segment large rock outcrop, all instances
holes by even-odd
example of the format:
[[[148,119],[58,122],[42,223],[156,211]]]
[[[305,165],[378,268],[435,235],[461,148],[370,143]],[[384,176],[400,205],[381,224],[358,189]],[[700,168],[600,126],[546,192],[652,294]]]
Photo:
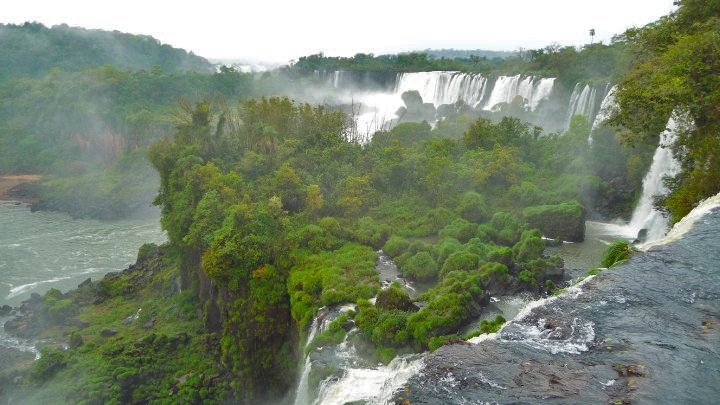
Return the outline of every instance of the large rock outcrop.
[[[566,241],[581,242],[584,240],[585,224],[585,210],[582,205],[575,201],[554,205],[546,205],[530,207],[526,208],[523,212],[524,218],[530,228],[538,228],[545,237]]]

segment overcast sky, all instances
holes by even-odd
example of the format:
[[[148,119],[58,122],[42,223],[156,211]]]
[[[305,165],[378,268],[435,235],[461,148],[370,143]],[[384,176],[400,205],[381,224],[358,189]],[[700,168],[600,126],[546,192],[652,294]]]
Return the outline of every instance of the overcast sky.
[[[272,0],[237,1],[197,0],[193,1],[139,0],[104,1],[98,0],[2,0],[0,21],[6,23],[21,23],[25,21],[38,21],[48,25],[64,23],[71,25],[151,35],[166,43],[189,50],[207,58],[242,59],[282,62],[304,55],[321,51],[328,55],[352,55],[358,52],[386,53],[429,48],[516,50],[520,47],[537,49],[555,41],[564,45],[579,45],[589,42],[589,28],[596,28],[596,40],[608,41],[612,36],[631,26],[642,26],[671,11],[673,0],[438,0],[359,0],[355,1],[327,0],[286,1]]]

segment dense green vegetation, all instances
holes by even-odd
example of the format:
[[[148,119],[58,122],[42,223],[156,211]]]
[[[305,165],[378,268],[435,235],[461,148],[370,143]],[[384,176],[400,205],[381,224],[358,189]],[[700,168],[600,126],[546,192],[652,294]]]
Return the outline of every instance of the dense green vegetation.
[[[22,79],[0,83],[0,172],[21,172],[82,173],[114,162],[125,153],[146,148],[149,144],[166,135],[171,134],[174,127],[173,116],[177,114],[179,100],[196,101],[201,97],[217,99],[238,97],[250,91],[250,76],[226,68],[217,74],[183,73],[164,73],[160,70],[126,72],[107,65],[76,72],[52,71],[39,79]]]
[[[182,108],[201,99],[232,100],[250,95],[252,80],[250,76],[224,67],[218,72],[204,59],[160,43],[151,37],[69,27],[64,25],[48,28],[35,22],[22,25],[0,25],[0,119],[0,174],[31,173],[46,175],[44,181],[25,191],[40,200],[36,208],[66,211],[77,217],[114,218],[147,210],[157,185],[157,177],[145,158],[146,148],[158,139],[171,135],[176,123],[175,117]]]
[[[28,22],[21,25],[0,24],[0,67],[0,82],[10,79],[25,77],[40,78],[52,70],[77,71],[108,64],[123,69],[137,70],[141,69],[150,70],[156,66],[166,73],[185,71],[212,72],[213,67],[206,59],[166,44],[162,44],[156,39],[149,36],[134,35],[113,31],[91,30],[68,26],[64,24],[49,28],[39,23]]]
[[[76,217],[112,218],[125,216],[148,209],[157,185],[157,177],[145,158],[147,146],[159,139],[171,135],[176,123],[176,117],[201,97],[216,100],[233,99],[248,95],[251,90],[251,76],[226,68],[215,74],[187,72],[164,74],[161,69],[125,71],[107,65],[75,72],[53,71],[38,79],[22,79],[0,82],[0,173],[37,173],[49,175],[43,182],[32,187],[31,194],[41,199],[37,207],[65,211]]]
[[[720,98],[720,59],[717,54],[720,43],[720,0],[680,0],[677,11],[641,29],[630,29],[625,35],[633,57],[632,68],[620,84],[617,94],[619,109],[613,121],[626,128],[625,139],[631,143],[639,143],[656,138],[665,127],[673,111],[677,113],[681,129],[678,139],[673,146],[673,152],[683,166],[681,172],[667,183],[671,192],[659,200],[657,205],[669,211],[672,221],[676,222],[688,213],[699,201],[720,192],[720,117],[718,105]]]
[[[441,127],[413,139],[414,124],[403,124],[363,145],[349,141],[342,135],[349,124],[344,114],[280,98],[243,101],[237,108],[208,102],[199,102],[179,124],[173,140],[163,139],[150,148],[150,159],[162,178],[157,202],[162,208],[162,223],[170,239],[170,250],[176,253],[183,288],[197,292],[208,328],[221,336],[220,357],[237,382],[232,387],[237,400],[245,401],[288,388],[299,340],[320,306],[357,302],[359,309],[318,337],[317,345],[343,339],[346,321],[354,321],[362,332],[361,338],[375,345],[377,358],[389,361],[395,351],[424,350],[448,341],[487,304],[489,295],[523,290],[547,292],[562,278],[562,260],[542,256],[544,245],[539,231],[528,229],[522,212],[530,206],[541,212],[556,204],[574,216],[586,190],[602,182],[588,167],[582,170],[557,157],[573,154],[591,159],[585,141],[581,147],[567,139],[587,139],[588,125],[574,124],[575,135],[538,137],[535,129],[512,117],[495,122],[480,117],[465,133],[448,135]],[[381,292],[375,305],[367,301],[379,292],[375,250],[383,247],[407,277],[435,285],[412,301],[397,284]],[[597,145],[609,145],[615,138],[602,136]],[[615,154],[623,148],[617,146],[597,150]],[[468,119],[458,115],[447,122]]]

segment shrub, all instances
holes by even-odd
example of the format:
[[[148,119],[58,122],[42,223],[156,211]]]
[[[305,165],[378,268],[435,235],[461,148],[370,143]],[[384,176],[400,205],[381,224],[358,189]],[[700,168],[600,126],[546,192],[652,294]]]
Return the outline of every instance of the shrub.
[[[491,232],[490,236],[492,240],[499,244],[507,246],[511,246],[519,241],[522,228],[518,221],[509,214],[504,212],[498,212],[493,215],[490,223],[491,227],[489,228],[483,228],[483,230]]]
[[[478,255],[464,251],[460,251],[450,255],[445,262],[440,273],[443,276],[457,270],[464,271],[469,271],[477,269],[480,259]]]
[[[358,222],[353,234],[355,240],[359,243],[371,246],[378,249],[383,245],[390,235],[391,231],[390,227],[387,225],[382,223],[378,223],[370,217],[363,217]]]
[[[509,272],[507,266],[503,264],[494,262],[490,262],[482,265],[479,269],[480,279],[484,288],[491,293],[499,293],[509,284],[510,280]]]
[[[65,352],[58,349],[47,348],[43,348],[39,359],[33,363],[30,372],[30,378],[35,381],[41,383],[52,377],[53,374],[64,367],[65,367],[67,361]]]
[[[463,248],[462,244],[456,239],[452,238],[445,238],[437,245],[438,259],[438,263],[444,263],[447,258],[452,254],[459,251]]]
[[[523,231],[520,241],[512,247],[513,255],[513,260],[517,263],[523,263],[540,257],[545,249],[544,241],[541,238],[539,231],[535,230]]]
[[[480,324],[480,329],[482,333],[496,333],[506,321],[504,317],[498,314],[495,319],[491,321],[483,320]]]
[[[483,196],[475,192],[470,191],[463,194],[460,200],[460,202],[456,210],[459,215],[464,219],[470,222],[477,223],[485,222],[489,217],[489,209]]]
[[[318,220],[318,225],[322,228],[327,232],[337,237],[342,237],[342,230],[338,220],[332,217],[326,217]]]
[[[404,290],[397,282],[393,282],[389,288],[382,289],[377,296],[375,306],[384,310],[399,310],[406,311],[410,310],[414,307],[407,291]]]
[[[535,274],[533,272],[526,270],[524,270],[519,273],[518,278],[519,282],[532,286],[536,286],[537,282],[535,278]]]
[[[451,335],[439,336],[429,339],[428,343],[428,347],[430,351],[434,351],[443,346],[449,343],[455,342],[459,340],[458,336],[454,334]]]
[[[438,235],[442,238],[452,238],[456,239],[462,243],[465,243],[477,235],[477,225],[469,222],[463,219],[457,219],[439,231]]]
[[[491,251],[488,255],[488,261],[500,263],[510,266],[512,263],[512,254],[513,252],[511,248],[507,247],[498,247]]]
[[[464,251],[478,255],[481,261],[487,260],[489,254],[493,249],[493,245],[485,243],[479,238],[472,238],[464,245],[463,249]]]
[[[396,257],[398,256],[407,250],[410,244],[407,240],[401,237],[397,236],[391,236],[388,240],[383,247],[382,251],[392,257]]]
[[[625,240],[619,240],[612,243],[605,251],[601,263],[603,267],[609,268],[622,263],[629,259],[635,251],[631,246],[629,242]]]
[[[585,221],[585,212],[583,207],[577,201],[572,201],[561,204],[536,206],[526,208],[523,212],[523,216],[529,227],[538,229],[546,236],[550,238],[557,238],[568,241],[581,242],[584,240]]]
[[[159,246],[154,243],[145,243],[139,248],[136,262],[139,263],[144,262],[151,258],[152,256],[156,254]]]
[[[565,271],[563,269],[564,265],[563,260],[559,257],[550,257],[548,258],[540,258],[531,260],[521,266],[523,269],[533,273],[535,281],[542,282],[549,278],[557,280],[561,280]]]
[[[404,274],[417,280],[428,280],[436,277],[438,273],[438,267],[435,261],[428,252],[419,252],[409,259],[403,270]]]
[[[408,317],[408,328],[417,349],[427,347],[431,337],[441,336],[453,331],[466,322],[470,317],[479,313],[479,305],[487,296],[482,287],[478,274],[459,271],[449,273],[437,286],[419,296],[416,300],[427,301],[426,305],[418,312]]]

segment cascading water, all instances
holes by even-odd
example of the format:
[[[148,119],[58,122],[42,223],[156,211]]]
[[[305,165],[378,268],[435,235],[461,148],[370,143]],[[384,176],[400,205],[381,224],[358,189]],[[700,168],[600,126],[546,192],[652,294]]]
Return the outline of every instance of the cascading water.
[[[472,106],[477,105],[485,97],[487,79],[480,75],[476,75],[450,71],[434,71],[432,72],[424,72],[402,73],[398,74],[397,81],[394,93],[399,96],[408,91],[414,90],[418,91],[424,101],[433,103],[436,107],[443,104],[452,104],[461,100]]]
[[[515,76],[499,76],[496,81],[489,99],[483,108],[486,110],[491,110],[501,103],[511,103],[515,97],[520,96],[528,102],[530,109],[534,111],[542,100],[548,98],[552,92],[555,78],[544,78],[536,79],[532,76],[522,77],[520,74]]]
[[[518,96],[522,97],[531,111],[536,111],[543,100],[549,99],[554,90],[555,78],[545,78],[519,75],[511,76],[501,76],[493,80],[482,75],[450,71],[414,72],[398,73],[392,90],[373,89],[362,87],[369,81],[345,71],[334,72],[316,72],[316,76],[331,86],[342,91],[340,98],[342,102],[356,106],[354,135],[365,138],[377,131],[390,129],[398,118],[397,111],[405,105],[401,97],[406,91],[418,91],[424,103],[431,103],[436,107],[461,101],[473,108],[491,110],[501,103],[510,103]]]
[[[600,106],[600,109],[594,119],[592,125],[590,134],[588,138],[588,143],[592,145],[593,135],[593,131],[599,127],[607,121],[616,105],[615,93],[617,86],[612,86],[603,99]]]
[[[609,83],[601,87],[593,85],[577,83],[571,95],[568,107],[565,124],[565,129],[569,128],[572,118],[576,115],[581,115],[587,118],[590,122],[594,123],[597,115],[602,107],[598,107],[598,99],[604,101],[611,90],[611,86]]]
[[[306,357],[296,392],[294,404],[297,405],[304,405],[310,403],[310,396],[308,380],[311,369],[310,355],[308,354]],[[314,317],[310,327],[304,349],[307,349],[313,340],[324,324],[320,319],[327,314],[321,309]]]
[[[423,368],[422,356],[416,355],[395,357],[387,366],[367,367],[351,367],[347,369],[339,380],[326,380],[321,383],[318,397],[313,405],[339,405],[361,401],[365,404],[386,404],[396,390],[401,387],[413,376]],[[340,349],[353,350],[345,341]],[[353,356],[351,352],[348,357]]]
[[[489,99],[482,108],[489,110],[500,103],[511,103],[516,96],[520,96],[527,101],[531,110],[535,110],[541,101],[548,98],[552,92],[555,78],[536,78],[532,76],[500,76],[490,90],[488,79],[480,75],[455,72],[436,71],[428,72],[399,73],[394,93],[398,96],[409,90],[417,90],[425,102],[431,102],[437,107],[444,104],[451,104],[461,100],[473,107],[479,107],[490,91]]]
[[[660,142],[654,154],[652,163],[648,172],[643,181],[642,195],[633,213],[632,218],[627,227],[627,232],[631,235],[637,235],[640,230],[647,229],[646,241],[649,242],[657,240],[663,237],[667,230],[668,221],[653,205],[653,196],[668,192],[663,183],[663,178],[677,174],[680,168],[669,147],[674,143],[679,127],[676,117],[671,117],[667,125],[667,129],[660,135]]]

